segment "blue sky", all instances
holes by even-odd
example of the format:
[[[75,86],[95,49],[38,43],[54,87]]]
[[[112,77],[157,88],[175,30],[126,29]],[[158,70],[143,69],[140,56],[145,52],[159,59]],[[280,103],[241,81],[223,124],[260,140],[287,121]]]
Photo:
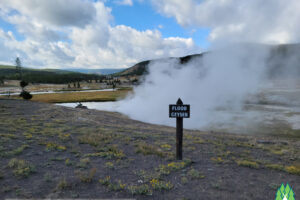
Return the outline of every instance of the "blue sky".
[[[117,4],[113,1],[106,1],[105,4],[112,9],[112,14],[113,18],[112,25],[125,25],[133,28],[140,31],[151,30],[155,29],[159,30],[164,38],[173,37],[192,38],[195,43],[201,47],[205,49],[209,47],[209,43],[207,39],[210,31],[209,28],[200,28],[188,26],[184,27],[178,24],[174,18],[163,15],[157,12],[153,7],[149,1],[139,2],[135,2],[132,6],[126,5],[121,5]],[[12,31],[17,40],[24,40],[25,36],[16,29],[15,25],[12,24],[0,18],[0,28],[6,31]]]
[[[112,1],[108,1],[107,5],[112,8],[112,14],[114,18],[114,23],[117,25],[123,24],[134,28],[141,31],[144,31],[148,29],[157,29],[161,32],[163,37],[180,37],[187,38],[192,37],[195,43],[203,48],[206,48],[210,45],[207,39],[209,32],[209,28],[185,27],[178,24],[174,18],[168,17],[157,12],[153,7],[149,1],[137,2],[131,6],[123,5],[118,5]]]

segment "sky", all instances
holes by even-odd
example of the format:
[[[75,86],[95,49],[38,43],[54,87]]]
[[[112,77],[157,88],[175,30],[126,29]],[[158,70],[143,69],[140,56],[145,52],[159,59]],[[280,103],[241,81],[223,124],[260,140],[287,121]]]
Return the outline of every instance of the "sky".
[[[203,52],[215,47],[227,45],[232,43],[249,42],[273,44],[292,43],[300,42],[300,0],[294,0],[173,0],[0,0],[0,64],[14,64],[15,57],[20,57],[23,66],[38,68],[120,68],[129,67],[143,60],[183,56]]]

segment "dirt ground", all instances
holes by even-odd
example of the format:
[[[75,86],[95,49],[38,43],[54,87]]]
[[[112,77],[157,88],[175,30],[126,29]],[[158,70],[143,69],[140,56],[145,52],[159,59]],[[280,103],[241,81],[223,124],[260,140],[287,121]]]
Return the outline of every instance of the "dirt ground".
[[[275,199],[276,192],[282,183],[289,183],[295,194],[296,200],[300,193],[300,137],[260,136],[242,135],[184,130],[183,156],[184,160],[178,161],[174,158],[175,148],[175,128],[164,126],[152,125],[129,119],[121,114],[101,111],[68,108],[44,103],[18,100],[0,100],[0,199],[13,198],[121,198],[144,199],[244,199],[258,200]]]

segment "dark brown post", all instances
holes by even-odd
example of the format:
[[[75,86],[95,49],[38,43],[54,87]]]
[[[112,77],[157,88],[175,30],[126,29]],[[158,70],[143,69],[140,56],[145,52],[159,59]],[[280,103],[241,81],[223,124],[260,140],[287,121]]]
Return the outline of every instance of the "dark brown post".
[[[176,120],[176,159],[178,160],[182,160],[182,145],[183,141],[182,143],[183,137],[183,118],[181,117],[177,117]],[[176,104],[179,105],[183,105],[183,103],[181,99],[179,98]]]

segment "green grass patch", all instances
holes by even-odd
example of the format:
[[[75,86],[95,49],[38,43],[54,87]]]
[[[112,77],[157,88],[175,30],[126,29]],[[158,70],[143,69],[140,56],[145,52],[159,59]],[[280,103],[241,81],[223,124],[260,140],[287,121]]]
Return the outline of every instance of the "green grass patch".
[[[34,172],[34,167],[28,162],[24,160],[20,159],[18,159],[14,158],[10,160],[7,166],[12,169],[15,176],[22,177],[28,177],[29,175],[30,174]]]
[[[150,182],[151,185],[154,190],[169,190],[173,188],[175,186],[170,182],[168,180],[168,182],[157,179],[152,179]]]
[[[285,171],[291,174],[293,174],[300,175],[300,166],[292,165],[291,166],[287,166],[285,167]]]
[[[25,149],[29,147],[27,144],[23,144],[25,145],[22,145],[19,147],[11,151],[3,151],[2,149],[2,153],[0,150],[0,156],[3,157],[10,157],[12,156],[21,154]]]
[[[160,165],[158,169],[157,167],[157,171],[159,171],[159,173],[163,175],[167,175],[171,173],[172,172],[177,171],[186,167],[190,165],[191,164],[191,160],[183,160],[185,161],[177,162],[173,162],[169,163],[166,165]]]
[[[140,143],[136,144],[136,153],[140,153],[144,155],[156,155],[160,157],[165,157],[165,155],[163,151],[159,148],[155,146],[149,144],[143,143]]]
[[[258,169],[259,168],[259,164],[258,163],[254,161],[244,160],[236,160],[236,163],[240,166],[242,166],[252,168]]]

